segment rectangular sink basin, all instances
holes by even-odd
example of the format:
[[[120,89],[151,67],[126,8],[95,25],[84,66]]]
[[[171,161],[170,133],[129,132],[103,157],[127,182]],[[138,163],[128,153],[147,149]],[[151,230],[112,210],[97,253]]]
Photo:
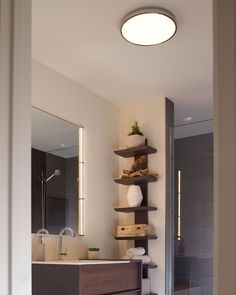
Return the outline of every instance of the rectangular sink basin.
[[[128,260],[57,260],[53,261],[33,261],[32,264],[43,264],[60,265],[77,265],[100,264],[115,264],[126,263],[130,263],[130,261]]]

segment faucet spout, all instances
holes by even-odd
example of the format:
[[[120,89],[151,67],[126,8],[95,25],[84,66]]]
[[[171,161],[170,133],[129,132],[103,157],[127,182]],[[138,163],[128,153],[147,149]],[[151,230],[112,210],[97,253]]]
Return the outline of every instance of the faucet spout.
[[[70,227],[66,227],[62,229],[59,234],[59,260],[63,260],[64,257],[67,256],[66,249],[63,253],[63,234],[67,232],[69,232],[70,236],[75,237],[75,233],[74,233],[73,229],[70,228]]]
[[[75,237],[75,234],[72,228],[68,227],[65,227],[60,231],[59,236],[62,236],[65,232],[69,232],[72,237]]]

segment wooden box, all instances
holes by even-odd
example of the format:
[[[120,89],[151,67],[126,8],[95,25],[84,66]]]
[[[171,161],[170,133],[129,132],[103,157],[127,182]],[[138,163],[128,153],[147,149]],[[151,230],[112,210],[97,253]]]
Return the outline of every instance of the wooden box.
[[[155,229],[153,225],[141,224],[135,224],[131,225],[119,225],[117,228],[117,236],[120,237],[125,237],[142,236],[151,236],[155,235]]]

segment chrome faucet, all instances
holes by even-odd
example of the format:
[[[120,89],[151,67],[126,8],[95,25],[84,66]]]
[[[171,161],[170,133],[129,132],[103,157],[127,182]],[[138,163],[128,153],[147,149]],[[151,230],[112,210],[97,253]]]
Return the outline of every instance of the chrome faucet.
[[[47,234],[48,236],[49,232],[47,229],[43,228],[39,229],[36,233],[37,234]]]
[[[69,232],[72,237],[75,237],[75,234],[73,230],[69,227],[66,227],[62,229],[59,234],[59,260],[63,260],[64,257],[67,256],[66,249],[63,253],[63,235],[65,232]]]

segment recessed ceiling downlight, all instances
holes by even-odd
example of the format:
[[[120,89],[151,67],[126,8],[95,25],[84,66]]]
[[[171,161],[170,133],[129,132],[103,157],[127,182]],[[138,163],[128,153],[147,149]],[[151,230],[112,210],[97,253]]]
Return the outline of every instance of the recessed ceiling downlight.
[[[171,13],[161,9],[153,8],[145,9],[137,10],[129,15],[123,20],[121,28],[121,33],[124,38],[128,41],[134,44],[139,45],[148,46],[153,45],[160,44],[168,40],[173,37],[175,33],[177,28],[175,18]]]
[[[184,121],[187,122],[192,122],[192,117],[188,117],[184,118]]]

